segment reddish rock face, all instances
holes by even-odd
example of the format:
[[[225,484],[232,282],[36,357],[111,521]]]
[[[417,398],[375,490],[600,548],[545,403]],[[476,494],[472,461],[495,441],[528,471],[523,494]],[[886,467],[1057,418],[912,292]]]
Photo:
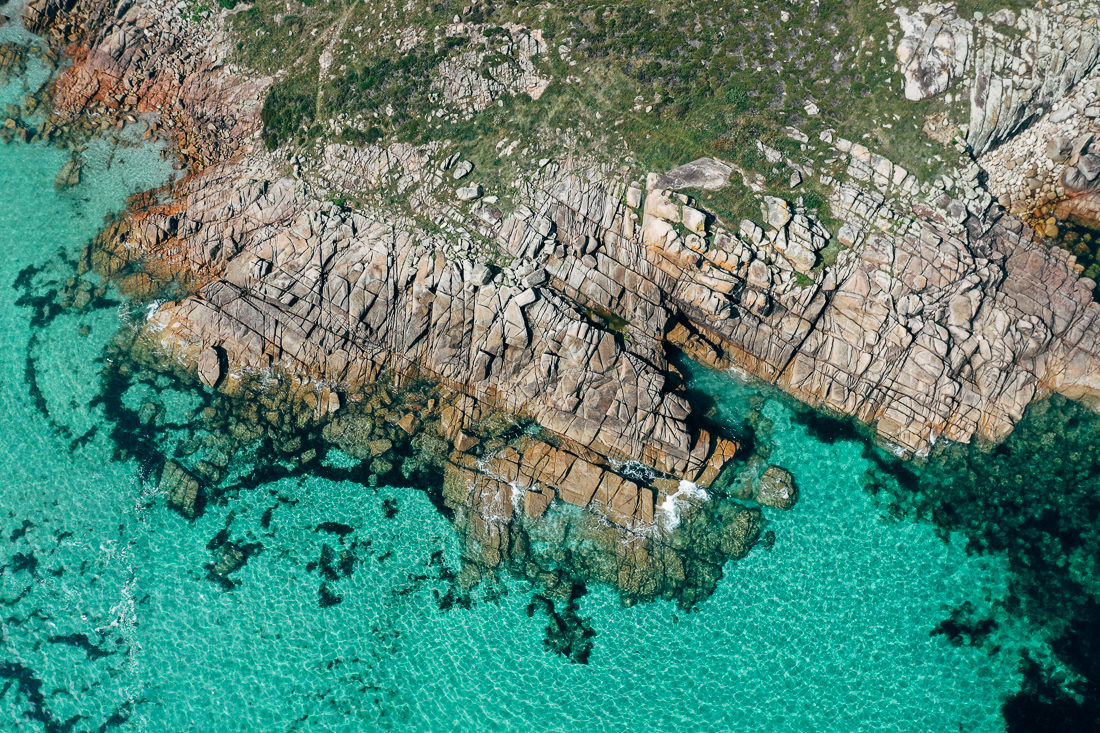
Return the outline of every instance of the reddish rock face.
[[[566,503],[597,509],[616,525],[630,531],[643,532],[653,525],[654,488],[641,486],[622,477],[598,455],[579,446],[574,446],[572,451],[550,445],[538,439],[528,438],[517,448],[509,447],[481,462],[459,461],[471,478],[477,473],[490,477],[516,497],[523,496],[525,513],[532,518],[543,514],[556,496]],[[504,490],[494,485],[496,492]]]
[[[25,15],[27,27],[40,32],[48,30],[73,62],[59,73],[51,110],[55,124],[72,122],[94,110],[107,122],[148,113],[157,115],[156,125],[170,135],[182,160],[197,169],[239,155],[261,129],[259,113],[270,78],[250,78],[227,70],[224,37],[191,25],[184,32],[154,10],[134,3],[118,17],[104,18],[96,2],[77,2],[67,9],[55,0],[36,0],[28,5]]]

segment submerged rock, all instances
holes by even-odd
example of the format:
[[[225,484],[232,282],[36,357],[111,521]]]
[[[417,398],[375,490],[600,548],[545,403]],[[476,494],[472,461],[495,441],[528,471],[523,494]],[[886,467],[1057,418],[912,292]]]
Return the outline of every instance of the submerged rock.
[[[563,609],[559,610],[553,599],[539,594],[534,595],[527,608],[527,615],[532,618],[536,610],[540,610],[546,615],[548,622],[544,644],[547,649],[568,659],[573,663],[584,664],[588,662],[593,643],[592,638],[597,635],[589,620],[580,615],[577,601],[585,592],[583,584],[576,584],[570,592],[568,600]]]
[[[764,472],[754,488],[753,499],[761,504],[785,510],[793,507],[798,499],[799,493],[791,473],[785,469],[778,466],[770,466]]]
[[[224,591],[230,591],[239,585],[239,581],[228,577],[242,568],[247,562],[250,557],[262,549],[262,545],[256,542],[248,543],[226,540],[227,530],[223,530],[208,546],[213,551],[214,561],[206,565],[208,579],[218,584]]]
[[[212,572],[219,575],[226,575],[242,567],[247,558],[245,553],[242,548],[233,543],[227,543],[220,548],[217,559],[212,568]]]
[[[75,152],[61,167],[55,177],[54,185],[57,190],[63,190],[79,184],[82,179],[83,163]]]
[[[190,520],[194,518],[200,513],[200,506],[201,493],[199,481],[178,463],[169,459],[162,468],[159,485],[160,492],[165,495],[169,504]]]
[[[363,459],[378,455],[383,451],[375,451],[377,442],[374,419],[365,415],[348,414],[339,416],[326,424],[322,431],[323,438],[335,445],[343,452],[354,458]]]
[[[654,508],[664,503],[653,478],[710,487],[736,447],[704,430],[666,354],[672,345],[716,368],[739,367],[811,403],[865,421],[905,451],[924,451],[936,438],[1002,437],[1033,396],[1057,389],[1077,398],[1100,395],[1097,309],[1070,261],[1035,249],[1021,222],[991,210],[977,167],[941,191],[866,146],[823,131],[828,149],[799,136],[846,169],[845,184],[809,172],[842,227],[831,233],[813,215],[826,201],[763,199],[767,232],[749,220],[736,232],[676,187],[719,188],[733,171],[758,195],[764,180],[713,159],[701,159],[652,178],[643,202],[636,169],[619,176],[560,150],[523,150],[515,157],[538,162],[502,215],[493,163],[486,166],[483,191],[467,181],[474,167],[439,140],[421,145],[327,145],[280,179],[281,162],[248,143],[259,139],[265,82],[237,77],[214,45],[179,37],[178,16],[141,3],[122,13],[76,13],[35,2],[28,26],[69,26],[90,48],[57,81],[54,110],[68,120],[110,98],[122,109],[152,108],[169,99],[181,109],[163,119],[194,173],[171,187],[169,206],[157,195],[137,200],[103,237],[105,256],[92,264],[114,274],[132,265],[185,285],[186,296],[163,302],[147,326],[160,345],[198,357],[201,381],[211,386],[223,378],[222,356],[240,372],[282,369],[306,382],[338,384],[350,394],[386,374],[434,378],[462,397],[444,418],[429,420],[421,406],[382,407],[320,425],[325,413],[360,409],[319,393],[238,400],[240,439],[270,435],[273,455],[313,461],[317,433],[375,472],[429,475],[446,459],[455,466],[441,500],[467,530],[469,555],[488,567],[507,566],[539,579],[590,578],[620,586],[629,597],[672,597],[689,606],[712,589],[725,561],[746,551],[760,534],[759,510],[697,505],[672,533],[654,525]],[[915,98],[944,93],[967,62],[970,25],[943,8],[900,18],[905,39],[899,57]],[[1024,96],[1000,94],[983,70],[973,98],[984,100],[967,136],[977,151],[1069,87],[1056,82]],[[492,408],[536,422],[544,437],[509,453],[515,435],[497,440],[472,428]],[[746,493],[765,505],[789,508],[798,499],[791,475],[776,466]],[[161,480],[172,503],[192,513],[200,495],[197,479],[170,462]],[[558,552],[567,538],[546,529],[572,504],[590,542],[571,554]],[[386,185],[381,170],[419,214],[361,197]],[[464,181],[457,190],[488,195],[486,205],[457,205],[450,179]],[[439,458],[461,433],[474,455]],[[787,165],[786,154],[758,142],[769,167]],[[205,482],[224,475],[224,465],[195,463]],[[322,190],[358,205],[333,205],[309,192]],[[1083,152],[1077,169],[1086,180],[1096,167]],[[817,261],[827,242],[837,242],[836,259]],[[226,351],[193,352],[215,342]]]

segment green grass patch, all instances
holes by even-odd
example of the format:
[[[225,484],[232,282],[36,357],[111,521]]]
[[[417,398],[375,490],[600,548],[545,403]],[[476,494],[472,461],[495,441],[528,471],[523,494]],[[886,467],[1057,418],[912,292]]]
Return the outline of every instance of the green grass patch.
[[[445,140],[478,165],[477,177],[488,188],[520,179],[529,160],[498,159],[496,143],[516,139],[536,157],[571,151],[631,166],[639,177],[650,171],[663,171],[702,156],[720,157],[764,176],[769,190],[790,199],[802,195],[810,207],[829,217],[820,187],[810,179],[794,191],[788,187],[789,169],[767,163],[756,147],[759,141],[820,172],[827,152],[816,138],[825,128],[870,146],[926,180],[940,170],[945,148],[922,133],[924,115],[951,111],[941,99],[915,103],[904,100],[892,57],[897,41],[893,15],[872,0],[824,0],[816,5],[779,1],[763,9],[710,0],[692,3],[628,0],[614,4],[577,0],[534,5],[509,1],[475,3],[314,0],[310,4],[259,0],[232,20],[239,60],[263,72],[279,74],[264,110],[265,138],[269,146],[307,146],[319,140],[336,139],[356,144]],[[548,49],[534,60],[552,83],[539,101],[506,96],[468,121],[448,122],[434,115],[439,103],[429,89],[440,63],[464,51],[462,42],[445,38],[442,29],[458,15],[463,21],[488,24],[487,33],[506,38],[505,22],[542,30]],[[755,201],[745,187],[735,183],[725,191],[698,197],[721,218],[755,217]],[[339,26],[332,69],[320,82],[318,59]],[[507,59],[490,42],[484,68]],[[789,138],[787,127],[795,127],[810,138],[805,145]],[[360,119],[358,123],[333,127],[326,123],[337,116]]]

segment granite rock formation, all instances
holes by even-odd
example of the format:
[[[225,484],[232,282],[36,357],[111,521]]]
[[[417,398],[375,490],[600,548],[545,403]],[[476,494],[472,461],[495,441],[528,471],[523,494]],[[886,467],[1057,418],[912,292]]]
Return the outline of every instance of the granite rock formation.
[[[1100,6],[1090,2],[1061,2],[1018,11],[1003,9],[970,21],[960,18],[954,3],[921,4],[914,12],[898,9],[903,37],[896,51],[903,70],[905,97],[916,101],[947,92],[959,80],[958,97],[968,99],[970,110],[965,139],[977,153],[985,153],[1013,137],[1037,117],[1062,100],[1095,67],[1100,56],[1100,32],[1095,22]]]
[[[626,170],[576,154],[530,162],[506,206],[478,180],[479,170],[442,144],[327,145],[316,158],[285,160],[258,145],[259,111],[267,82],[229,67],[220,30],[195,31],[164,3],[123,4],[111,11],[94,0],[36,0],[27,12],[31,23],[68,46],[74,62],[58,79],[53,110],[58,123],[84,116],[113,122],[130,113],[158,112],[158,125],[172,136],[191,173],[170,190],[144,196],[104,237],[107,270],[133,264],[187,285],[189,296],[159,306],[148,331],[211,384],[228,388],[244,375],[273,368],[349,392],[386,374],[433,378],[448,395],[444,432],[455,444],[450,480],[464,488],[485,536],[504,549],[513,512],[537,518],[556,500],[594,509],[631,538],[659,534],[659,512],[686,482],[703,489],[715,481],[737,446],[701,427],[665,353],[671,345],[716,368],[735,368],[775,383],[803,401],[866,421],[901,452],[922,453],[938,439],[1004,438],[1030,401],[1053,390],[1081,400],[1100,400],[1100,310],[1072,255],[1037,240],[1034,230],[998,203],[977,161],[953,179],[922,183],[902,167],[833,131],[821,135],[844,174],[817,173],[831,192],[832,230],[800,201],[765,196],[760,221],[724,222],[675,188],[694,182],[719,188],[735,166],[706,159],[635,182]],[[917,97],[940,93],[971,69],[971,119],[965,148],[988,157],[1040,111],[1069,93],[1095,66],[1100,45],[1095,28],[1024,13],[1019,21],[1039,39],[1015,41],[983,29],[978,40],[955,37],[976,28],[939,8],[933,21],[908,19],[904,55]],[[537,32],[516,28],[509,34],[520,70],[500,87],[478,87],[460,68],[438,87],[463,114],[501,93],[539,94],[543,82],[525,62],[542,50]],[[488,458],[473,460],[461,451],[470,425],[494,408],[525,417],[543,430]],[[1087,180],[1091,159],[1082,146],[1073,164]],[[813,174],[774,150],[768,162]],[[319,193],[355,198],[355,206],[338,205]],[[942,61],[948,78],[925,72]]]

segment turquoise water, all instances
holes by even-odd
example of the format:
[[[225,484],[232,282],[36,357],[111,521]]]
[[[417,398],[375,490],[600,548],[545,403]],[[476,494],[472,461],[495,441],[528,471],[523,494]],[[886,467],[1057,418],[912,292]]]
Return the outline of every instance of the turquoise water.
[[[931,630],[965,600],[986,609],[1007,594],[1008,573],[1002,560],[967,556],[958,538],[946,544],[925,524],[888,521],[862,486],[869,462],[859,441],[822,442],[809,433],[782,399],[723,375],[700,375],[698,386],[716,398],[720,419],[736,424],[752,411],[758,441],[796,477],[802,497],[793,511],[767,513],[776,543],[728,567],[716,593],[689,614],[664,601],[624,608],[611,588],[591,588],[578,604],[597,633],[588,665],[572,664],[544,648],[545,616],[527,611],[534,589],[509,578],[474,591],[472,604],[440,609],[459,569],[459,538],[421,490],[395,487],[374,488],[316,477],[284,479],[241,492],[190,523],[168,508],[137,459],[119,459],[101,401],[107,342],[142,313],[105,292],[84,307],[41,318],[50,290],[66,285],[82,247],[129,193],[166,182],[171,170],[153,146],[118,149],[101,140],[90,145],[83,182],[59,193],[53,179],[69,153],[36,143],[0,145],[0,312],[0,531],[7,540],[1,553],[0,728],[17,730],[93,730],[444,730],[449,729],[851,731],[1000,730],[1000,704],[1021,684],[1017,666],[1026,630],[1001,628],[998,651],[952,645]],[[131,386],[121,399],[134,410],[149,403],[161,422],[193,423],[200,396],[163,380],[159,389]],[[208,577],[219,535],[253,550],[228,591]],[[328,586],[343,602],[322,609],[318,590],[328,567]],[[0,103],[21,97],[23,88],[0,92]]]

